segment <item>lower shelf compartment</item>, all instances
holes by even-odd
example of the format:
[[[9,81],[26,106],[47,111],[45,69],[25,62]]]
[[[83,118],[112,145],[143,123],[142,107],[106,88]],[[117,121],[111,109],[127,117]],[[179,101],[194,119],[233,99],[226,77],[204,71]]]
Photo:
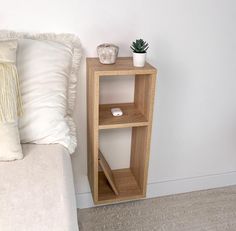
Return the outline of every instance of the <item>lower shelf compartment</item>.
[[[119,193],[119,195],[115,195],[115,194],[111,188],[103,172],[99,172],[98,177],[98,203],[96,204],[103,204],[111,202],[115,202],[127,200],[144,198],[146,196],[142,194],[142,193],[138,184],[131,170],[132,169],[121,169],[117,170],[112,170],[113,174],[117,189],[118,189]]]

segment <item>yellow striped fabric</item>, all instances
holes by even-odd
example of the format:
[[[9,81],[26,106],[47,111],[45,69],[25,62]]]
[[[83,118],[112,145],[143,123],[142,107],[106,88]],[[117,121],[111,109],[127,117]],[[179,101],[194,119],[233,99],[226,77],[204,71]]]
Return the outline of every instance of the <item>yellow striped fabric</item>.
[[[19,80],[16,67],[14,63],[0,63],[0,122],[9,122],[14,121],[19,117],[17,116],[21,116],[23,111],[22,106],[22,101],[21,97],[19,84]]]

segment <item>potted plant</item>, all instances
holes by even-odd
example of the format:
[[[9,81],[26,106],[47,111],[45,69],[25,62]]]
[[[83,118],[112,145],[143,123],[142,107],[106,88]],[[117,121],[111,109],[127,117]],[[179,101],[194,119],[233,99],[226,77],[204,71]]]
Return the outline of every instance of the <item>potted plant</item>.
[[[133,53],[133,65],[136,67],[143,67],[145,64],[146,57],[146,53],[149,47],[149,44],[145,41],[142,39],[136,39],[136,41],[134,41],[130,47],[132,49]]]

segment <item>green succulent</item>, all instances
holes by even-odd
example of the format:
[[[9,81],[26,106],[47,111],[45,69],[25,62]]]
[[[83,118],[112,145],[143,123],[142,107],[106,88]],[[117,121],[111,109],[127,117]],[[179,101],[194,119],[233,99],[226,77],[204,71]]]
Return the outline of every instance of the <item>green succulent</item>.
[[[136,39],[136,41],[134,41],[130,47],[133,51],[135,53],[146,53],[149,47],[149,44],[147,42],[142,39]]]

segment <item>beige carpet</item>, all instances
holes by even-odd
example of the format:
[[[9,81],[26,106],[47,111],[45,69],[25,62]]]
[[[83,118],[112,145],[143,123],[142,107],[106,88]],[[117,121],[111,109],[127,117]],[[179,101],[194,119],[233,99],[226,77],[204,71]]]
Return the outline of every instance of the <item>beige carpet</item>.
[[[223,188],[189,193],[163,197],[158,198],[119,204],[79,210],[78,212],[80,228],[80,231],[150,231],[154,230],[163,231],[236,231],[236,186]]]

